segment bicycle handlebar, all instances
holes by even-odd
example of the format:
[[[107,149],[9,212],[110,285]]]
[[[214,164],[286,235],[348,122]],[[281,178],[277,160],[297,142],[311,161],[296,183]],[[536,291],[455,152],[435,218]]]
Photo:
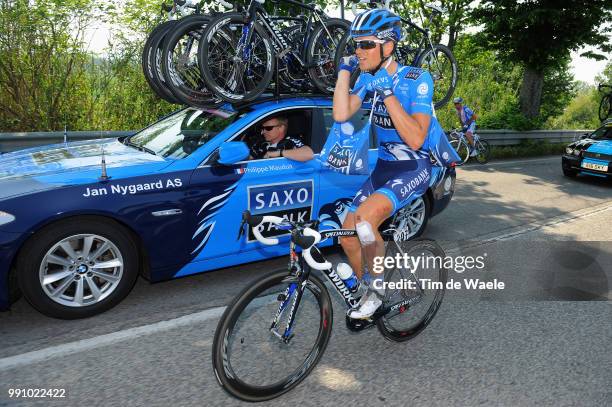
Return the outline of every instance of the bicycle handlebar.
[[[333,265],[328,261],[318,262],[312,257],[311,249],[321,241],[321,234],[317,231],[309,227],[305,227],[300,236],[294,236],[294,242],[302,248],[302,256],[308,265],[312,268],[318,270],[329,270]],[[287,223],[286,219],[275,216],[263,216],[251,215],[248,210],[243,213],[243,223],[247,223],[252,228],[253,234],[258,241],[265,245],[275,245],[279,243],[279,239],[275,238],[267,238],[263,236],[259,230],[259,226],[265,223],[270,223],[276,225]]]

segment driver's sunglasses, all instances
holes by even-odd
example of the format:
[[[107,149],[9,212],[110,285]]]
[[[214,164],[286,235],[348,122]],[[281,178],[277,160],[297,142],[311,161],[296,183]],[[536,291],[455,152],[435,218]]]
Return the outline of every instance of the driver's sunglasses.
[[[268,126],[262,126],[262,129],[266,131],[270,131],[276,127],[280,127],[282,125],[280,124],[276,125]]]
[[[355,48],[356,49],[360,48],[365,50],[369,50],[375,48],[377,44],[383,44],[387,41],[381,40],[365,40],[357,41],[353,40],[353,44]]]

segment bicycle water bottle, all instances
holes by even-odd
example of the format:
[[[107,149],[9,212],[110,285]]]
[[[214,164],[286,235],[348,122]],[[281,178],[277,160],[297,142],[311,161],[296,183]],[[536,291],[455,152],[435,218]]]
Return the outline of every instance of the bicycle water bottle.
[[[343,280],[349,290],[353,293],[357,292],[360,287],[360,282],[353,271],[350,265],[343,263],[339,263],[336,268],[336,272],[341,279]]]

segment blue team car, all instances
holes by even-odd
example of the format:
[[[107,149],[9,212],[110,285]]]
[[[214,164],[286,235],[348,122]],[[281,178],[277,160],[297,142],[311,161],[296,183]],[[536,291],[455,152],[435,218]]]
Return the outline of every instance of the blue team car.
[[[581,139],[570,144],[566,148],[565,154],[562,157],[562,169],[565,176],[572,177],[579,175],[585,175],[608,178],[612,178],[612,119],[608,119],[603,125],[591,134],[585,134]]]
[[[290,119],[288,134],[298,136],[317,153],[321,149],[333,123],[330,98],[294,96],[211,110],[182,109],[129,137],[50,145],[0,155],[0,307],[5,311],[20,293],[39,311],[49,316],[67,319],[91,316],[111,308],[128,294],[139,275],[155,282],[287,254],[288,236],[276,229],[264,230],[264,236],[280,236],[281,244],[273,247],[263,246],[250,234],[236,240],[242,211],[288,217],[294,220],[321,219],[323,228],[338,228],[346,215],[350,201],[366,176],[347,176],[324,169],[316,159],[304,163],[278,158],[247,161],[247,154],[235,155],[237,142],[251,143],[260,133],[261,122],[281,113]],[[448,205],[454,192],[455,169],[435,167],[428,193],[404,209],[403,236],[408,238],[421,235],[429,219]],[[364,124],[370,112],[364,110],[351,119],[356,128]],[[369,157],[372,167],[376,160],[376,150],[372,148]],[[372,137],[371,147],[377,144]]]

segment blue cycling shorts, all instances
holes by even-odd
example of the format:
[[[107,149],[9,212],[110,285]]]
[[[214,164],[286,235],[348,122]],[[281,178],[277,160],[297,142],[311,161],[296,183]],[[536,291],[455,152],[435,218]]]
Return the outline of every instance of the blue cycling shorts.
[[[472,133],[473,135],[476,131],[476,122],[472,122],[469,126],[464,128],[464,132],[467,133],[468,131]]]
[[[429,158],[421,159],[397,161],[378,160],[375,168],[369,177],[362,186],[355,196],[349,208],[349,212],[355,212],[360,204],[366,200],[369,196],[375,192],[385,195],[391,202],[393,206],[392,215],[405,206],[424,194],[427,190],[431,176],[431,162]]]

